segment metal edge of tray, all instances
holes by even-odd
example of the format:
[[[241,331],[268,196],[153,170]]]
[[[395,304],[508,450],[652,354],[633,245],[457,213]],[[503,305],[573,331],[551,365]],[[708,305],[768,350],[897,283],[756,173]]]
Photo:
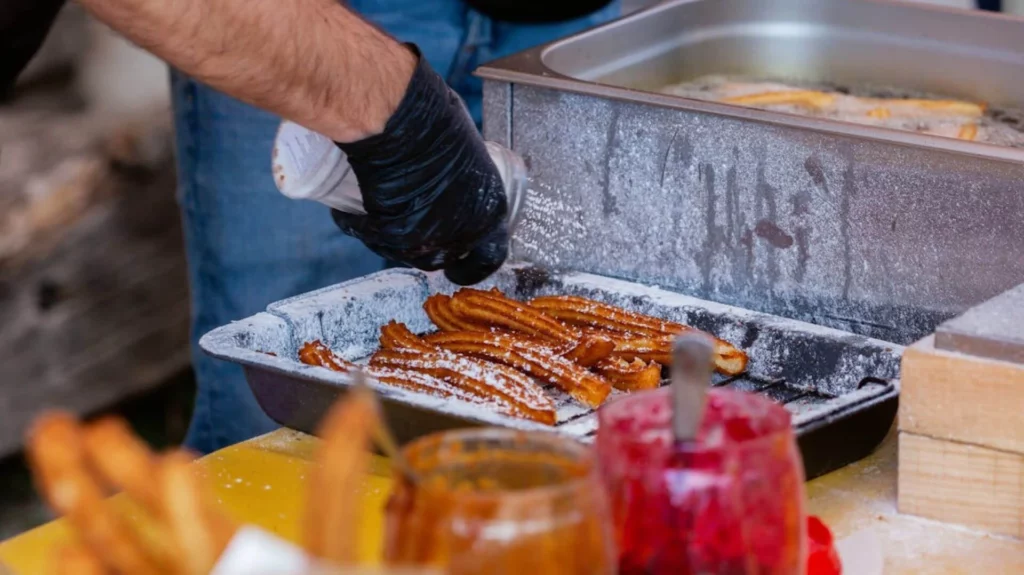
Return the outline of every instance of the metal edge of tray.
[[[810,480],[848,465],[869,455],[879,446],[892,428],[898,409],[898,386],[878,396],[845,406],[841,410],[794,429],[804,468],[805,478]],[[348,392],[350,386],[343,383],[337,385],[313,378],[305,378],[252,365],[244,365],[245,374],[259,405],[270,418],[282,426],[315,435],[320,422],[334,402]],[[514,420],[498,415],[492,418],[478,419],[429,409],[418,403],[406,401],[385,395],[382,399],[385,418],[401,444],[430,433],[488,425],[508,426]],[[560,429],[540,425],[524,426],[523,422],[515,420],[515,428],[560,434]],[[589,442],[593,439],[566,435],[578,441]],[[301,397],[301,406],[296,400]]]
[[[863,402],[849,406],[840,413],[822,422],[813,422],[802,429],[797,429],[797,440],[804,462],[806,480],[813,479],[860,460],[874,452],[893,428],[899,405],[899,380],[893,380],[894,387],[883,395],[870,398]],[[836,441],[835,437],[842,437],[843,441]]]
[[[1024,162],[1024,150],[990,144],[968,141],[889,128],[864,125],[823,118],[817,118],[791,113],[770,111],[736,105],[693,99],[579,79],[559,73],[544,64],[544,54],[565,44],[629,22],[651,17],[656,13],[699,0],[670,0],[565,38],[537,46],[519,53],[492,61],[478,68],[474,74],[486,81],[505,82],[686,111],[724,116],[742,120],[893,143],[910,147],[924,148],[1020,164]],[[959,10],[964,18],[1000,18],[1023,22],[1024,18],[978,11]],[[957,11],[948,7],[926,6],[888,0],[859,0],[883,4],[896,4],[922,10]]]

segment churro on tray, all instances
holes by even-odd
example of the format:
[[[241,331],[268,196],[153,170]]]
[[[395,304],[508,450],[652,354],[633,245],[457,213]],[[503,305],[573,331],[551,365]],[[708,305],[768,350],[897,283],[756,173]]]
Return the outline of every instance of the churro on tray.
[[[672,337],[688,331],[694,331],[692,327],[625,310],[608,304],[576,296],[546,296],[532,299],[529,305],[568,324],[577,326],[593,336],[603,336],[615,342],[610,357],[632,361],[637,359],[667,365],[671,362]],[[718,338],[714,338],[716,372],[734,376],[746,370],[747,355],[731,344]]]
[[[369,377],[382,384],[442,398],[450,398],[488,406],[496,412],[549,424],[554,424],[555,412],[552,401],[544,395],[537,384],[523,374],[499,365],[486,364],[428,347],[402,326],[405,342],[389,339],[382,334],[382,349],[372,357],[366,372]],[[342,372],[348,371],[355,365],[340,358],[319,341],[306,343],[300,351],[300,360],[304,363]],[[410,348],[410,342],[420,341],[420,345]],[[393,330],[401,324],[391,323]],[[382,332],[388,333],[386,325]]]
[[[573,326],[566,324],[526,303],[509,298],[496,290],[487,291],[465,288],[460,290],[446,302],[447,307],[441,320],[437,325],[444,331],[500,330],[525,334],[551,346],[568,359],[586,367],[592,366],[609,355],[614,347],[613,342],[599,335],[585,334]],[[425,308],[433,321],[437,312],[430,316],[430,301]]]
[[[437,345],[446,350],[499,363],[521,371],[544,383],[554,385],[584,405],[595,409],[602,404],[611,391],[611,384],[598,374],[588,371],[585,367],[528,340],[507,334],[474,332],[439,332],[426,337],[426,341]]]
[[[404,350],[381,350],[372,355],[370,367],[380,367],[424,373],[447,382],[472,394],[476,403],[489,405],[498,412],[551,425],[555,423],[555,411],[553,401],[546,396],[534,380],[521,372],[496,363],[482,361],[443,350],[426,352],[419,352]]]
[[[613,384],[615,388],[624,391],[636,391],[654,389],[660,386],[662,368],[661,364],[654,362],[648,362],[638,358],[631,361],[618,357],[613,357],[602,360],[593,369]]]

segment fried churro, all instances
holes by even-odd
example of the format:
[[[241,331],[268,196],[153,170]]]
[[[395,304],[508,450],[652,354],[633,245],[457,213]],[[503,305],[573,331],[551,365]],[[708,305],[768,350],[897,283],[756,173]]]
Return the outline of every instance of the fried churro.
[[[972,124],[967,124],[961,127],[958,133],[958,139],[970,141],[974,141],[976,139],[978,132],[978,125],[974,123],[970,123]]]
[[[530,305],[559,320],[574,326],[595,328],[612,332],[650,336],[657,336],[667,334],[679,334],[691,329],[684,325],[625,310],[605,303],[577,296],[563,295],[538,297],[530,301]],[[590,331],[593,334],[601,333]]]
[[[460,316],[453,311],[451,305],[452,297],[442,294],[436,294],[426,299],[423,308],[430,320],[440,329],[444,331],[488,331],[488,326],[474,322]]]
[[[419,372],[445,381],[475,396],[475,403],[491,404],[499,412],[552,425],[556,418],[554,404],[533,380],[525,374],[500,364],[470,358],[443,350],[427,352],[382,349],[375,353],[370,360],[370,368],[389,368]]]
[[[427,352],[436,351],[437,347],[431,345],[418,336],[412,333],[405,324],[401,324],[393,320],[381,328],[380,339],[380,349],[403,350],[421,352]]]
[[[657,363],[644,361],[638,358],[630,361],[620,358],[608,358],[598,363],[594,369],[609,381],[617,389],[627,392],[659,388],[661,382],[662,366]]]
[[[308,498],[303,523],[303,546],[315,557],[337,565],[353,565],[358,559],[356,552],[360,534],[360,487],[369,464],[371,438],[378,426],[382,424],[376,404],[369,393],[352,393],[344,400],[334,405],[319,426],[318,435],[321,439],[314,458],[319,463],[314,467],[307,492],[318,496]]]
[[[137,438],[124,420],[112,417],[103,417],[85,428],[82,437],[86,454],[93,463],[96,470],[107,483],[121,489],[150,509],[160,509],[160,493],[153,481],[153,476],[157,467],[157,459],[147,446]]]
[[[442,398],[451,398],[471,402],[480,402],[481,398],[479,394],[419,371],[370,365],[366,370],[367,375],[381,384]],[[316,341],[305,344],[300,352],[300,360],[304,363],[341,372],[349,372],[355,365],[340,358],[320,342]],[[406,344],[410,345],[418,339],[420,349],[432,350],[407,330],[403,324],[393,324],[401,327],[382,328],[382,349],[409,349],[392,340],[385,337],[384,331],[406,339]]]
[[[205,575],[210,572],[237,530],[237,525],[215,507],[211,493],[192,467],[193,456],[177,449],[161,457],[156,477],[163,503],[160,513],[178,550],[179,572],[189,575]]]
[[[89,474],[85,449],[82,443],[83,429],[76,419],[65,413],[52,413],[39,419],[29,433],[27,444],[27,455],[36,480],[38,490],[52,509],[66,518],[87,547],[100,554],[106,565],[122,573],[157,574],[162,572],[158,559],[143,547],[142,541],[127,521],[105,502],[106,491]]]
[[[207,489],[191,466],[193,456],[179,450],[158,458],[119,420],[106,419],[84,427],[71,415],[59,412],[41,416],[28,434],[27,451],[39,491],[54,510],[65,516],[82,544],[70,549],[60,559],[61,570],[78,569],[84,572],[199,575],[209,573],[237,529],[237,525],[216,508]],[[109,488],[123,488],[126,495],[139,504],[159,537],[145,537],[135,524],[105,500]]]
[[[603,336],[612,339],[615,346],[609,357],[624,359],[631,362],[636,359],[670,366],[671,360],[672,336],[696,329],[679,323],[663,320],[578,296],[544,296],[530,301],[531,305],[571,325],[577,326],[592,336]],[[746,370],[747,358],[745,353],[728,342],[714,337],[716,371],[733,376]]]
[[[830,106],[835,100],[835,95],[813,90],[790,90],[786,91],[775,91],[723,98],[723,102],[739,105],[750,106],[783,105],[797,105],[806,107],[821,108]]]
[[[647,362],[653,362],[665,365],[671,365],[673,336],[659,336],[657,337],[639,337],[616,339],[616,347],[610,357],[623,359],[627,361],[641,360]],[[737,375],[745,371],[748,359],[745,353],[729,343],[713,337],[715,371],[727,375]]]
[[[473,332],[439,332],[425,337],[427,342],[453,352],[465,354],[500,363],[528,374],[543,382],[552,384],[587,406],[595,408],[602,404],[610,392],[611,384],[599,376],[541,346],[532,345],[529,341],[518,338],[514,335]]]
[[[310,365],[324,367],[334,371],[347,372],[353,368],[354,364],[339,357],[328,347],[319,340],[305,343],[299,350],[299,358],[301,362]]]
[[[495,292],[466,288],[459,290],[450,300],[451,310],[461,317],[470,319],[474,322],[524,333],[541,340],[559,343],[577,343],[582,335],[578,331],[566,326],[555,319],[527,304],[517,301]]]
[[[585,367],[589,367],[609,355],[615,345],[605,338],[586,335],[576,328],[565,324],[529,304],[511,299],[495,290],[487,291],[463,288],[451,298],[451,310],[458,316],[503,330],[526,334],[540,341],[554,344],[561,354]],[[473,331],[469,330],[447,330],[452,331]]]

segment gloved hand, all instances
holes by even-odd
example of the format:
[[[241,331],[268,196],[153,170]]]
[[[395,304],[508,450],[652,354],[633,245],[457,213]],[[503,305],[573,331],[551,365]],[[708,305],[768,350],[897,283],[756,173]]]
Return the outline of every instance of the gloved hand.
[[[335,221],[344,232],[359,239],[380,256],[427,271],[443,269],[450,280],[461,285],[471,285],[484,280],[501,266],[507,256],[509,238],[505,218],[508,209],[501,177],[462,101],[414,48],[418,62],[403,99],[381,134],[353,143],[338,145],[346,154],[359,183],[366,215],[356,215],[332,210]]]

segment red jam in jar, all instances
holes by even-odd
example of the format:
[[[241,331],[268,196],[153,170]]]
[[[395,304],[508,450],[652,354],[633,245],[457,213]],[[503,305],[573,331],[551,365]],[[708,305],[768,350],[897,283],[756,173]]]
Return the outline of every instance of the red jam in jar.
[[[600,470],[610,499],[620,553],[621,575],[802,575],[805,564],[804,474],[788,411],[760,396],[725,389],[711,389],[701,428],[695,441],[678,443],[671,436],[670,388],[635,394],[610,403],[599,411],[600,425],[596,443]]]

